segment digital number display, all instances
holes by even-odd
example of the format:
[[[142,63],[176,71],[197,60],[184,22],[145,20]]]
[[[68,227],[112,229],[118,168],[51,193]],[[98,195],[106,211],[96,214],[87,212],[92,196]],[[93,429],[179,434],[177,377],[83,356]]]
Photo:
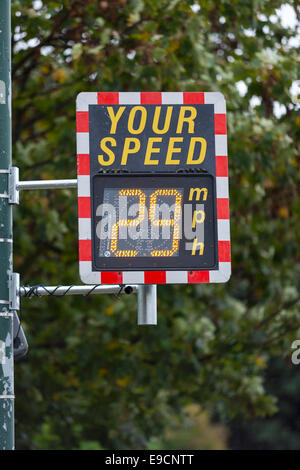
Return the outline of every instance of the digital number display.
[[[182,208],[183,188],[156,189],[152,188],[130,188],[126,189],[112,188],[105,188],[104,192],[102,213],[109,212],[109,205],[113,206],[115,220],[110,224],[111,228],[110,237],[106,238],[100,236],[99,256],[130,257],[139,257],[178,256],[179,252],[180,230],[182,215]],[[104,236],[105,225],[105,218],[103,218],[102,227],[98,228]]]
[[[165,269],[217,269],[216,224],[216,213],[214,191],[214,178],[208,175],[167,175],[163,174],[149,175],[117,175],[95,175],[93,181],[94,194],[92,207],[93,269],[98,270],[109,270],[118,269],[122,270]]]

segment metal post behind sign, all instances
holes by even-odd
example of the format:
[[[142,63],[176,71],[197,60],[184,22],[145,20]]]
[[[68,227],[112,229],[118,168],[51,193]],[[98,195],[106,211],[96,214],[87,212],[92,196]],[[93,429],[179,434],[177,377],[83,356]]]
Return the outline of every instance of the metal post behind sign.
[[[140,285],[138,288],[138,325],[157,325],[157,285]]]
[[[12,274],[12,207],[9,200],[9,173],[11,165],[11,57],[10,16],[10,0],[1,0],[0,5],[0,221],[0,295],[0,450],[12,450],[14,446],[14,370],[13,343],[13,312],[10,308],[10,300],[9,286]]]

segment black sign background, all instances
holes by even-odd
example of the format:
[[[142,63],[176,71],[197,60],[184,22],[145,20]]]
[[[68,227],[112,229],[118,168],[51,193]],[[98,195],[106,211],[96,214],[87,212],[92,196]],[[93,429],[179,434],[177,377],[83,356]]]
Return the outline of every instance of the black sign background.
[[[214,131],[214,105],[196,104],[198,105],[185,105],[188,107],[192,107],[196,109],[197,115],[194,121],[194,133],[188,133],[188,123],[183,123],[182,133],[176,133],[180,110],[183,105],[172,105],[173,109],[170,127],[167,133],[163,134],[157,134],[153,132],[152,126],[155,110],[158,105],[144,105],[147,111],[147,116],[146,125],[142,133],[138,134],[131,134],[128,130],[128,120],[130,112],[135,106],[133,105],[124,105],[125,109],[121,117],[118,122],[115,134],[110,134],[111,126],[111,119],[108,113],[107,108],[112,106],[115,116],[121,105],[89,105],[89,119],[90,169],[91,177],[98,172],[101,168],[108,170],[115,169],[124,170],[132,172],[142,171],[169,172],[173,173],[179,169],[191,169],[200,168],[206,170],[210,175],[215,175],[215,154]],[[186,164],[189,146],[192,137],[203,137],[207,143],[206,155],[204,161],[200,164]],[[101,167],[98,161],[98,155],[104,152],[100,148],[100,140],[106,137],[112,137],[116,140],[117,146],[111,148],[114,153],[116,158],[112,165]],[[129,154],[126,165],[121,165],[121,160],[124,144],[125,137],[133,137],[139,139],[141,146],[139,151],[135,154]],[[165,162],[169,140],[170,137],[183,137],[183,143],[176,143],[177,148],[182,148],[181,153],[174,153],[173,160],[180,160],[180,165],[166,165]],[[153,153],[152,159],[160,161],[158,165],[144,165],[144,161],[149,137],[161,137],[163,142],[155,143],[155,148],[161,148],[160,153]],[[170,105],[160,105],[161,109],[160,123],[164,123],[167,110]],[[138,117],[139,113],[137,112],[136,122],[135,127],[138,128]]]

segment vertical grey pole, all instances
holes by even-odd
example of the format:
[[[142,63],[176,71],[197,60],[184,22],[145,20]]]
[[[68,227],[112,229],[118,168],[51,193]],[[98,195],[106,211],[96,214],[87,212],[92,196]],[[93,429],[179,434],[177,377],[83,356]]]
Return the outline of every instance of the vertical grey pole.
[[[8,192],[8,176],[11,163],[11,51],[10,0],[0,0],[0,7],[0,450],[14,450],[14,382],[13,341],[13,313],[9,308],[9,282],[12,272],[12,207],[9,203]]]
[[[138,325],[157,325],[157,285],[138,285]]]

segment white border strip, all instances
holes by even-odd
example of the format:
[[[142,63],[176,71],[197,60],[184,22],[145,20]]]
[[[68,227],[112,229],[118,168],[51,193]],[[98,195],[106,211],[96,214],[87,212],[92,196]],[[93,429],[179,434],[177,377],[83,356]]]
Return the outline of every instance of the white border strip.
[[[228,177],[216,177],[216,197],[219,198],[229,198]]]
[[[125,104],[131,105],[136,104],[140,104],[141,101],[140,92],[119,92],[119,103],[120,105]]]
[[[91,240],[91,219],[89,218],[78,218],[78,223],[79,239],[82,240]]]
[[[204,103],[207,104],[214,104],[214,113],[217,114],[226,114],[226,102],[223,94],[219,92],[205,92],[204,95]]]
[[[82,92],[77,95],[76,104],[76,111],[88,111],[88,106],[91,104],[98,104],[98,93],[96,92]]]
[[[90,197],[91,193],[90,188],[90,175],[78,175],[78,197]]]
[[[89,154],[89,133],[77,132],[77,154]]]

